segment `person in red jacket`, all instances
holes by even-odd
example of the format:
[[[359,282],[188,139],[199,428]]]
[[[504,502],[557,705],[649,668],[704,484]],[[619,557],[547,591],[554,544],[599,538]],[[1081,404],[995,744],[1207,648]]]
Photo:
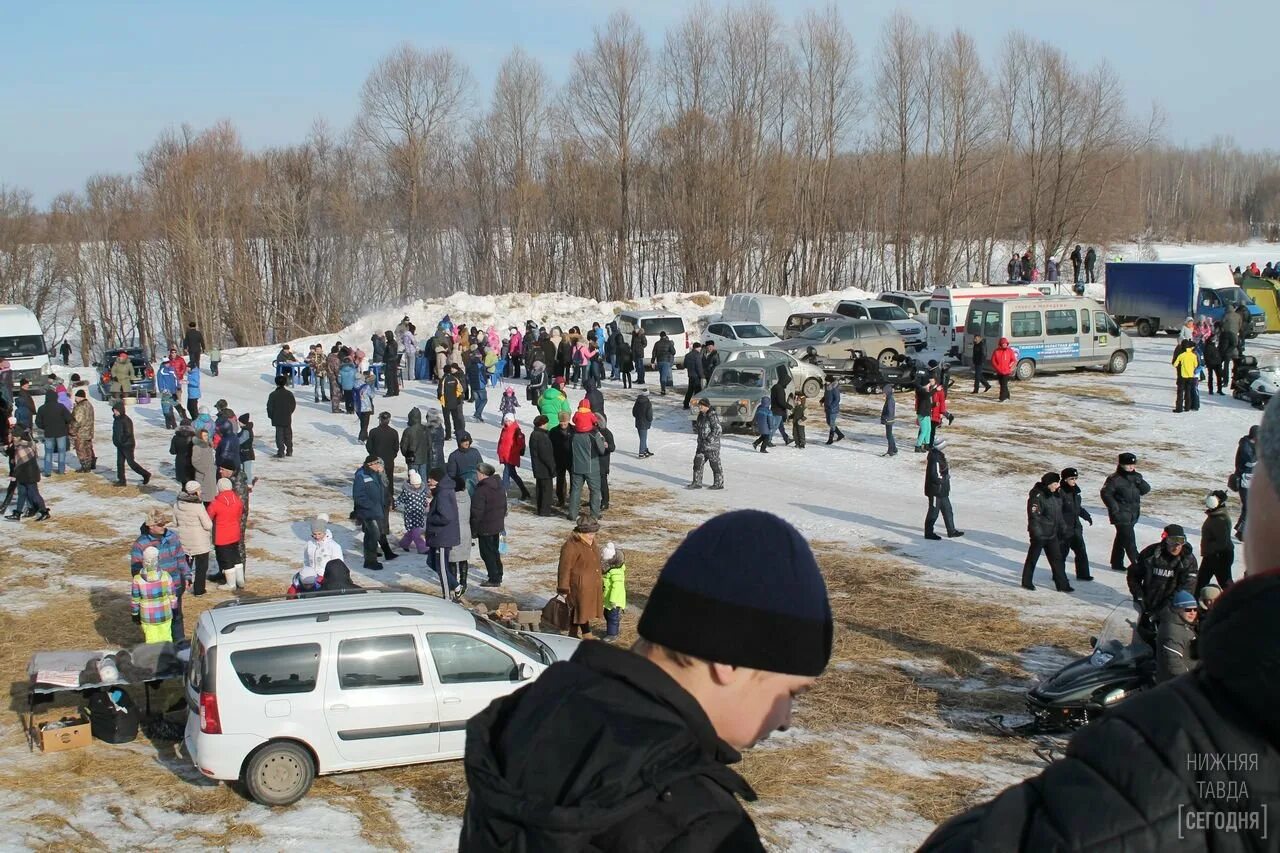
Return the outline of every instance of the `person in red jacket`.
[[[505,495],[511,481],[514,480],[521,490],[521,500],[529,500],[530,494],[519,473],[519,466],[526,449],[525,437],[513,413],[508,413],[503,416],[503,424],[497,448],[499,461],[503,466],[502,487]]]
[[[932,426],[931,435],[931,443],[936,442],[939,436],[943,419],[947,420],[948,426],[954,420],[954,416],[948,411],[946,389],[942,383],[936,383],[931,394],[931,409],[930,418]]]
[[[996,373],[1000,389],[999,394],[999,401],[1004,401],[1010,399],[1009,390],[1009,382],[1014,373],[1017,362],[1017,352],[1010,347],[1007,337],[1001,337],[996,349],[991,356],[992,366]]]
[[[235,588],[239,561],[239,544],[241,536],[241,528],[240,524],[244,509],[242,501],[236,494],[230,480],[224,477],[217,481],[217,495],[208,508],[208,514],[214,525],[214,546],[217,562],[222,575],[221,589]]]

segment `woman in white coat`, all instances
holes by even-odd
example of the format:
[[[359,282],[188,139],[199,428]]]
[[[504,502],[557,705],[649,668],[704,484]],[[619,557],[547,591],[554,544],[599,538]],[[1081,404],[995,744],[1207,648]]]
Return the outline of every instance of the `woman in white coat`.
[[[210,554],[213,550],[212,535],[212,522],[204,506],[201,485],[193,480],[186,483],[174,506],[174,513],[179,540],[194,569],[193,595],[198,596],[205,594]]]

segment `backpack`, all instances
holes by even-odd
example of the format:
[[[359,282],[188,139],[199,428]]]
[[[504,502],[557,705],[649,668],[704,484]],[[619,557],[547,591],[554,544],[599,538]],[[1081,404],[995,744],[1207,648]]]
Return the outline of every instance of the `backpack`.
[[[87,709],[90,720],[90,730],[94,737],[107,743],[120,744],[132,742],[136,738],[141,720],[139,709],[127,692],[119,690],[119,701],[113,701],[111,694],[114,690],[105,689],[94,691],[88,696]]]

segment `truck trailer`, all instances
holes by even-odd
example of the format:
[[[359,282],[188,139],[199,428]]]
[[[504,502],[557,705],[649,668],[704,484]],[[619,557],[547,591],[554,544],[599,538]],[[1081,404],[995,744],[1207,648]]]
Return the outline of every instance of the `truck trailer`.
[[[1121,324],[1132,323],[1138,336],[1151,336],[1160,331],[1177,332],[1184,324],[1187,317],[1208,317],[1216,322],[1222,320],[1226,310],[1243,305],[1247,312],[1242,331],[1246,337],[1254,337],[1266,327],[1265,314],[1235,282],[1227,263],[1115,262],[1105,265],[1106,310]]]

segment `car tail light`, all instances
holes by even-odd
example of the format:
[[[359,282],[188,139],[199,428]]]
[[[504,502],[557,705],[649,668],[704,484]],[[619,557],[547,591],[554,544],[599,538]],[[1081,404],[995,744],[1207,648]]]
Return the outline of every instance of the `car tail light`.
[[[199,701],[200,715],[200,729],[203,734],[222,734],[217,701],[215,694],[206,692],[201,692]]]
[[[144,376],[149,379],[154,378],[154,370],[149,366],[145,369]]]
[[[111,377],[109,373],[104,373],[102,376],[102,381],[108,383],[111,381]]]
[[[686,331],[684,335],[685,344],[685,348],[687,351],[690,347],[689,333]]]

